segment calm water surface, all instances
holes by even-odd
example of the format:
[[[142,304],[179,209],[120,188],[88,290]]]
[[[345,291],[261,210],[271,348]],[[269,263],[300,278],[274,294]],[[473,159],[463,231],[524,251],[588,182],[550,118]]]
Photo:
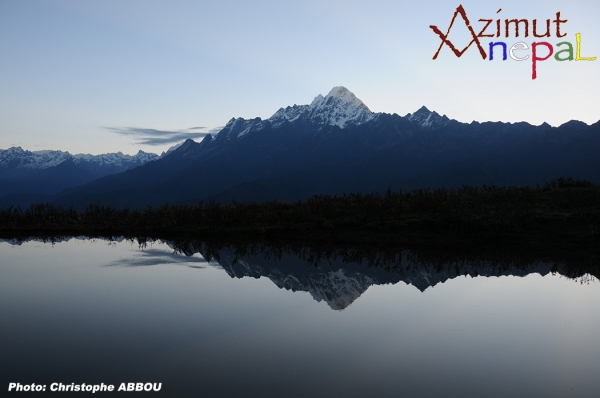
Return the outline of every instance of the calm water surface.
[[[185,254],[175,254],[169,243],[155,242],[144,248],[132,243],[72,239],[54,244],[32,241],[19,244],[0,242],[0,377],[5,393],[9,382],[33,383],[84,383],[161,382],[162,390],[155,396],[283,396],[288,397],[377,396],[600,397],[600,283],[590,274],[574,279],[550,272],[551,265],[533,264],[529,270],[496,270],[493,265],[476,269],[464,268],[456,272],[409,265],[393,272],[332,259],[320,261],[318,268],[289,253],[277,259],[258,254],[239,258],[226,251],[209,261],[192,248]]]

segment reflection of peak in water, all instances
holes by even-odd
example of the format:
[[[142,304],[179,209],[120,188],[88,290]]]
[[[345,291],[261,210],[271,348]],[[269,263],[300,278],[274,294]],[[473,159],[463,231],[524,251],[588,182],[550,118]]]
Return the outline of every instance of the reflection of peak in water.
[[[420,261],[408,251],[401,252],[395,264],[384,267],[378,266],[369,266],[366,260],[362,262],[342,261],[342,256],[324,257],[315,262],[309,254],[310,261],[303,259],[296,253],[289,251],[273,255],[257,253],[238,255],[234,249],[221,249],[211,254],[221,267],[233,278],[253,277],[254,278],[267,277],[280,288],[292,291],[307,291],[317,302],[324,301],[334,310],[343,310],[358,298],[372,285],[395,284],[401,281],[422,291],[460,276],[481,277],[517,276],[523,277],[535,272],[543,276],[553,272],[573,278],[584,276],[583,273],[575,274],[565,266],[537,261],[527,264],[499,264],[482,261],[474,262],[460,261],[448,262],[443,264]],[[183,252],[189,255],[199,252],[208,260],[211,256],[204,251],[204,244],[197,247],[187,247]]]
[[[309,291],[313,298],[318,302],[325,300],[330,307],[335,310],[343,310],[364,293],[371,285],[376,284],[376,281],[362,274],[354,272],[348,276],[343,268],[335,272],[329,273],[319,280],[315,280]]]
[[[341,310],[347,307],[365,292],[371,285],[389,283],[385,280],[393,275],[380,268],[376,273],[382,281],[375,279],[376,275],[370,276],[353,269],[352,264],[345,264],[338,261],[332,261],[315,267],[291,255],[286,254],[280,259],[267,259],[260,255],[255,255],[242,259],[237,258],[233,253],[224,251],[219,254],[218,264],[233,278],[253,277],[255,278],[268,277],[277,287],[295,292],[300,291],[308,292],[317,302],[324,301],[334,310]],[[392,283],[397,283],[397,279]]]
[[[535,272],[543,276],[551,273],[556,273],[583,283],[593,282],[600,277],[599,266],[575,264],[559,264],[548,261],[513,259],[503,259],[491,261],[468,257],[463,258],[431,256],[406,250],[389,252],[362,251],[358,248],[337,250],[324,252],[310,247],[295,249],[267,246],[234,246],[211,246],[203,242],[177,242],[163,241],[176,252],[190,256],[199,253],[209,262],[213,257],[231,278],[251,277],[255,278],[266,277],[281,289],[308,292],[317,302],[324,301],[334,310],[343,310],[355,301],[372,285],[395,284],[401,281],[422,291],[460,276],[483,277],[515,276],[523,277]],[[154,261],[154,256],[160,256],[162,251],[146,250],[144,258],[134,265],[154,265],[173,261],[162,258]],[[2,240],[12,245],[18,245],[32,240],[50,243],[69,241],[71,237],[55,237],[44,239]],[[146,247],[147,240],[138,240],[139,247]],[[109,241],[118,242],[124,240],[114,238]]]

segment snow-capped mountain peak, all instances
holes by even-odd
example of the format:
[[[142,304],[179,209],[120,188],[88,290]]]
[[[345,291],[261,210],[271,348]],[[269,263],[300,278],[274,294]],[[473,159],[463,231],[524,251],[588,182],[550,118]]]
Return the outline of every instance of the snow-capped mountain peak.
[[[325,96],[319,95],[314,98],[310,105],[294,105],[293,107],[281,108],[268,120],[276,126],[282,124],[285,120],[292,122],[302,117],[308,121],[315,124],[336,125],[342,129],[350,125],[357,125],[367,122],[372,119],[375,115],[367,106],[350,91],[346,88],[342,86],[336,86]]]
[[[313,107],[321,103],[324,98],[321,94],[318,94],[314,99],[310,105],[309,107]]]
[[[355,105],[365,107],[368,111],[368,107],[350,91],[346,88],[342,86],[337,86],[333,88],[329,92],[324,99],[330,98],[331,97],[338,98],[346,103],[350,103]]]
[[[325,97],[317,96],[310,105],[309,114],[310,121],[331,125],[337,125],[340,129],[352,124],[357,125],[362,124],[372,119],[374,115],[366,105],[351,92],[346,88],[342,86],[336,86]]]
[[[379,114],[373,112],[347,88],[342,86],[336,86],[331,89],[327,95],[317,95],[310,104],[287,106],[276,111],[268,120],[257,119],[231,118],[226,125],[212,140],[219,143],[237,140],[267,127],[277,128],[287,122],[292,123],[299,121],[316,127],[325,126],[337,126],[342,129],[363,124],[375,119]],[[406,115],[409,120],[417,124],[422,128],[429,130],[445,126],[450,120],[445,115],[441,117],[438,113],[429,111],[425,106],[414,113]]]
[[[417,124],[424,128],[429,129],[433,129],[441,127],[447,125],[450,120],[446,115],[441,116],[437,112],[433,111],[433,112],[424,106],[421,107],[421,108],[412,114],[410,113],[405,116],[407,118],[412,122]]]

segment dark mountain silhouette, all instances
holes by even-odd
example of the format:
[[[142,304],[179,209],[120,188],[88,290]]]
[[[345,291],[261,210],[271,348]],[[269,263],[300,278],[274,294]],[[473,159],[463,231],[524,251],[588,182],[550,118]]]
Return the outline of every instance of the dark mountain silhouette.
[[[366,192],[431,187],[493,184],[502,185],[533,185],[562,176],[600,182],[600,122],[591,126],[573,120],[557,128],[548,125],[534,126],[527,123],[461,123],[423,108],[404,117],[395,114],[373,113],[357,98],[344,87],[336,87],[325,97],[319,96],[309,105],[281,108],[269,120],[232,118],[216,136],[208,135],[199,143],[190,140],[167,156],[123,173],[114,174],[62,192],[49,199],[59,205],[72,205],[81,209],[92,203],[136,208],[167,203],[196,203],[201,200],[238,201],[303,199],[315,194],[341,194],[345,192]]]

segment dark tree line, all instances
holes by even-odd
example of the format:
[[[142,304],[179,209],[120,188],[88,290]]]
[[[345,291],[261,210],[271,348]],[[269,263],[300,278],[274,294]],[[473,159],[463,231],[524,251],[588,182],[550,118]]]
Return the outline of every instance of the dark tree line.
[[[589,240],[597,238],[600,221],[600,186],[584,181],[561,178],[537,187],[502,187],[494,186],[430,189],[369,194],[353,193],[340,196],[317,195],[303,201],[289,202],[268,201],[264,202],[222,204],[213,202],[187,206],[164,205],[140,210],[118,209],[98,204],[90,206],[81,212],[47,203],[37,204],[25,209],[11,207],[0,210],[0,231],[3,236],[53,233],[139,236],[214,235],[247,237],[265,236],[273,238],[286,236],[295,237],[371,237],[418,236],[422,234],[444,234],[448,236],[483,235],[553,234],[557,236],[570,233]]]

